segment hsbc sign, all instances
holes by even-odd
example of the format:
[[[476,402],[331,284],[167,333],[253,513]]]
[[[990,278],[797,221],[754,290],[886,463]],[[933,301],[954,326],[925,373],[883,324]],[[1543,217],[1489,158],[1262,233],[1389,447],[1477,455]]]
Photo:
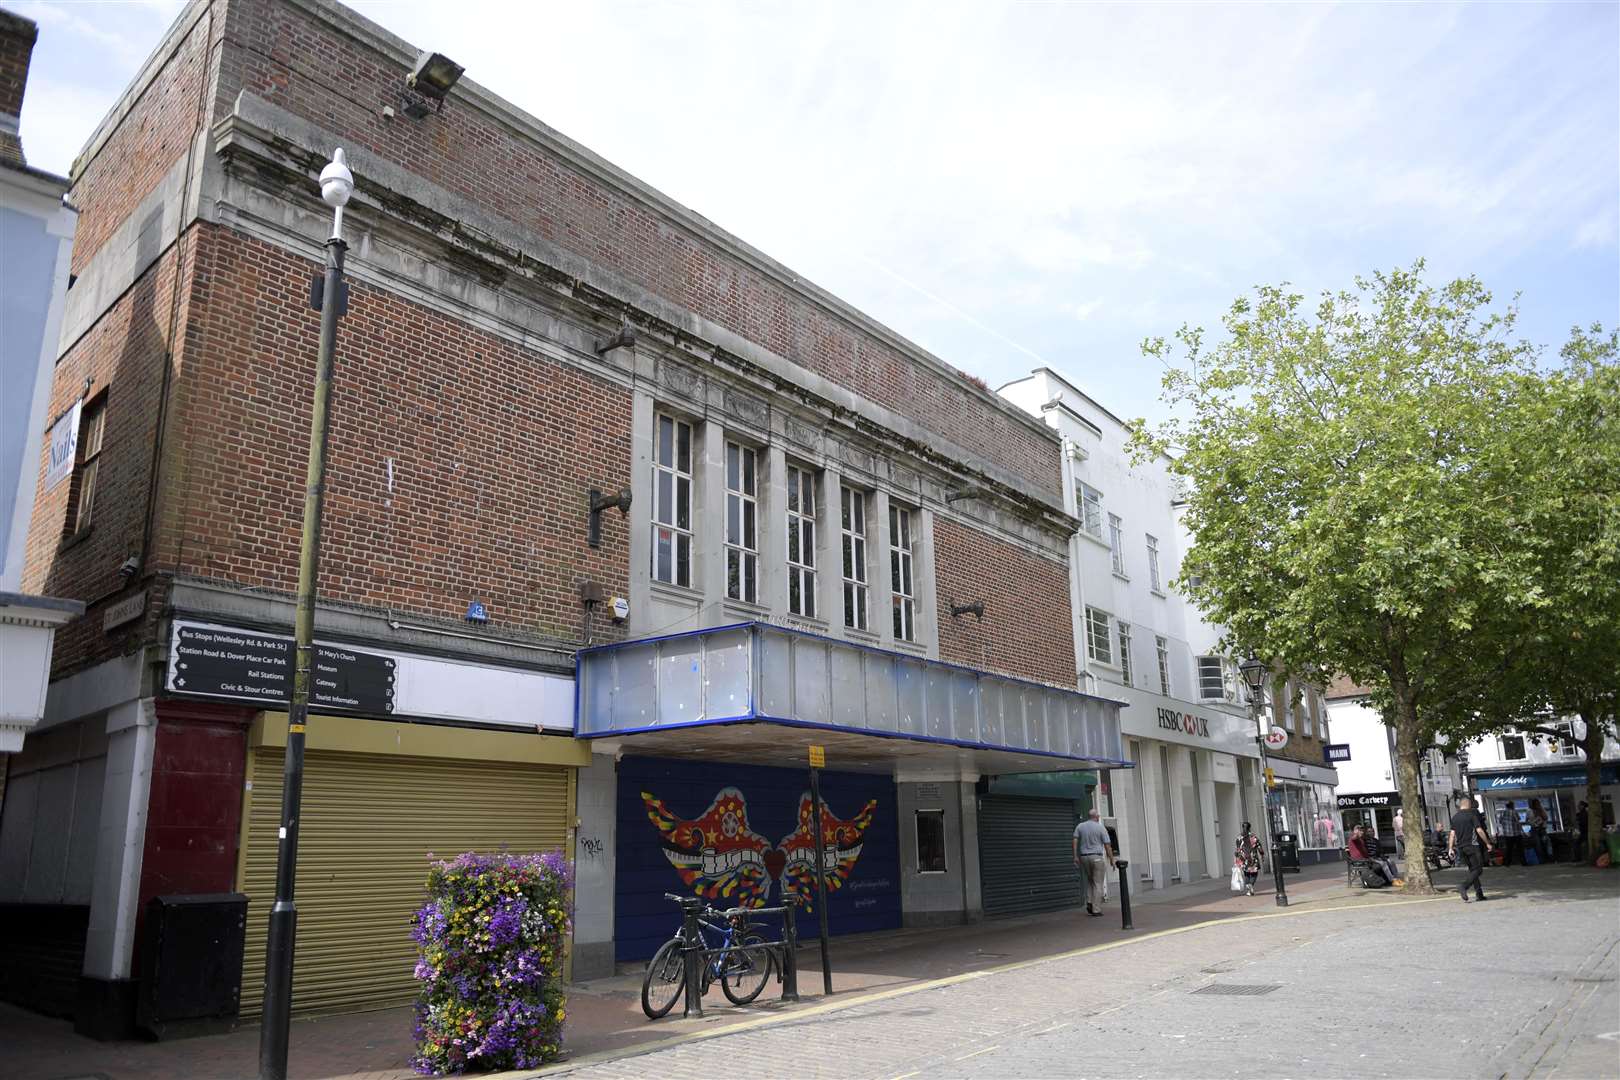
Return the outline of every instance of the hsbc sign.
[[[1159,728],[1201,737],[1206,739],[1210,737],[1209,724],[1207,719],[1198,715],[1161,707],[1157,709],[1158,724]]]

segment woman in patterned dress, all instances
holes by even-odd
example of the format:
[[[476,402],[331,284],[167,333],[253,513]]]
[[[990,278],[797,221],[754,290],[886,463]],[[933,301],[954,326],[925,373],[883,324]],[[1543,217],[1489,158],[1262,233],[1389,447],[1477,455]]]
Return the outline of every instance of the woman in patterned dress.
[[[1262,844],[1259,837],[1253,833],[1249,821],[1242,824],[1242,833],[1236,843],[1234,864],[1241,868],[1244,875],[1246,896],[1254,896],[1254,885],[1261,870],[1262,852]]]

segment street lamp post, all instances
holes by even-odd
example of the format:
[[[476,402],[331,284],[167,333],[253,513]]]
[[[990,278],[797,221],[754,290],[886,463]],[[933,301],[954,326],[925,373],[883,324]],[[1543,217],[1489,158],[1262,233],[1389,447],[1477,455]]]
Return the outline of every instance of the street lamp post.
[[[1288,907],[1288,902],[1281,865],[1278,856],[1276,832],[1272,824],[1270,808],[1271,795],[1268,777],[1270,772],[1262,722],[1261,703],[1262,688],[1270,672],[1268,666],[1252,654],[1238,667],[1249,689],[1250,706],[1255,719],[1256,735],[1262,773],[1261,780],[1263,800],[1263,827],[1267,830],[1275,881],[1277,907]]]
[[[269,921],[259,1053],[260,1080],[286,1080],[292,981],[297,915],[294,896],[305,744],[314,649],[314,618],[328,435],[328,418],[337,322],[345,306],[343,212],[355,186],[341,147],[319,176],[322,199],[334,208],[333,232],[325,244],[325,270],[320,294],[321,329],[309,445],[295,621],[294,667],[284,767],[281,825],[278,835],[276,894]]]

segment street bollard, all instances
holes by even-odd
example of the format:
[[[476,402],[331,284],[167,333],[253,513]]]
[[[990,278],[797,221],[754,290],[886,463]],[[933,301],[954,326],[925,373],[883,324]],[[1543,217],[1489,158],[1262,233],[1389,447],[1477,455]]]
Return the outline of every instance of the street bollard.
[[[1131,914],[1129,883],[1127,872],[1129,864],[1127,860],[1117,859],[1115,864],[1119,872],[1119,886],[1122,927],[1123,931],[1134,929]]]
[[[701,975],[703,962],[704,944],[699,927],[698,917],[704,903],[701,899],[689,899],[682,902],[684,947],[682,951],[684,981],[685,985],[683,1011],[683,1016],[703,1016]]]
[[[783,911],[784,927],[782,980],[783,984],[781,1000],[797,1003],[800,999],[797,986],[797,966],[796,953],[798,941],[796,927],[796,916],[797,898],[791,895],[786,898]]]

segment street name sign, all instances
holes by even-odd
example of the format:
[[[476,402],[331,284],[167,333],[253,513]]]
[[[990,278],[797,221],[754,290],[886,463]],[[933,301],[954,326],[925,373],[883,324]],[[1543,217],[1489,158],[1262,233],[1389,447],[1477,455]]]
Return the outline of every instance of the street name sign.
[[[169,689],[181,693],[285,705],[289,700],[293,679],[293,640],[287,637],[176,621],[174,629],[167,683]],[[393,713],[395,706],[396,661],[390,657],[317,641],[310,689],[311,706],[374,713]]]

